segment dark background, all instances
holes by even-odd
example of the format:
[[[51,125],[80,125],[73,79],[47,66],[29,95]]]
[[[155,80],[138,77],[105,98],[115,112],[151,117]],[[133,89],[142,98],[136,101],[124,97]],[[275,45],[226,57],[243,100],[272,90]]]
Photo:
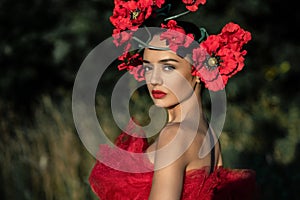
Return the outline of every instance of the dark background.
[[[113,28],[109,21],[113,8],[113,1],[95,0],[0,0],[0,7],[0,132],[1,136],[0,143],[0,198],[9,200],[16,199],[96,199],[89,187],[87,179],[94,160],[81,143],[74,127],[71,110],[71,98],[73,85],[77,71],[87,54],[102,41],[111,36]],[[230,80],[226,90],[228,107],[224,132],[220,137],[223,147],[225,166],[233,168],[250,168],[256,171],[262,199],[297,199],[300,186],[299,160],[300,136],[300,113],[299,104],[300,100],[299,39],[299,12],[294,2],[274,0],[259,1],[255,0],[227,0],[210,0],[195,13],[182,17],[206,28],[209,33],[216,35],[227,22],[233,21],[252,33],[252,39],[246,46],[247,51],[245,67],[240,73]],[[111,70],[103,81],[108,87],[104,92],[109,93],[112,86],[109,83],[117,71]],[[99,113],[104,113],[107,102],[104,96],[99,95],[95,101],[103,107],[98,109]],[[107,126],[108,131],[115,131],[110,122],[109,113],[102,123]],[[136,100],[136,105],[144,104]]]

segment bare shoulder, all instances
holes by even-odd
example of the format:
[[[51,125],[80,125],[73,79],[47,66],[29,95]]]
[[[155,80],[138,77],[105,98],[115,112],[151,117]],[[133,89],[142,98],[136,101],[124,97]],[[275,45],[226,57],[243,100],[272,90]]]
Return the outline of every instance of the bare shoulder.
[[[162,129],[158,138],[157,143],[157,148],[161,148],[167,145],[170,150],[184,152],[188,151],[191,147],[193,149],[199,147],[202,143],[204,136],[205,136],[205,132],[201,131],[199,131],[198,127],[193,129],[189,126],[183,125],[179,123],[172,123],[174,124],[169,124]]]
[[[197,143],[202,142],[205,137],[207,129],[203,126],[203,128],[201,125],[196,127],[189,126],[188,124],[172,123],[173,124],[169,124],[162,129],[158,138],[159,140],[162,144],[166,144],[176,138],[181,139],[180,141],[185,142],[190,142],[195,140],[196,138],[197,142]]]
[[[161,131],[158,138],[158,146],[162,147],[163,146],[168,144],[174,140],[179,133],[181,128],[179,123],[173,123],[165,126]]]
[[[169,124],[162,129],[158,138],[157,139],[155,159],[155,169],[160,169],[165,168],[164,172],[168,169],[183,171],[188,163],[185,155],[184,155],[189,146],[188,142],[184,141],[185,139],[184,133],[182,130],[182,128],[179,123],[175,123],[173,124]]]

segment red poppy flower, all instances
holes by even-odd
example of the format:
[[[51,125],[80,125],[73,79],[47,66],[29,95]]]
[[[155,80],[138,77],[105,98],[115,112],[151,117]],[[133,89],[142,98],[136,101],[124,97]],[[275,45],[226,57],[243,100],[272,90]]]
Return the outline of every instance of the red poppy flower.
[[[165,0],[153,0],[153,5],[155,5],[159,8],[163,7],[162,6],[165,2]]]
[[[121,31],[118,29],[114,29],[113,32],[113,36],[114,40],[113,41],[114,43],[117,47],[122,45],[129,41],[132,37],[133,33],[132,31]]]
[[[152,7],[153,1],[151,0],[144,0],[136,1],[132,0],[126,1],[120,0],[116,0],[115,2],[115,6],[113,11],[113,15],[110,18],[111,23],[119,30],[136,29],[151,15],[152,11]]]
[[[145,80],[144,73],[144,69],[142,64],[140,64],[134,67],[129,70],[129,73],[132,74],[137,81],[141,81]]]
[[[199,48],[193,50],[194,69],[193,74],[199,76],[209,90],[216,91],[223,89],[227,83],[229,78],[234,75],[244,67],[244,57],[248,51],[242,49],[244,44],[251,40],[251,34],[247,31],[243,30],[240,26],[231,22],[224,26],[221,33],[217,35],[212,35],[208,37],[205,41],[201,43]]]
[[[145,80],[144,79],[144,71],[142,57],[139,53],[134,53],[126,51],[125,52],[125,53],[118,58],[122,63],[118,65],[118,69],[120,70],[124,70],[124,69],[128,70],[130,74],[134,75],[134,78],[139,81]]]
[[[193,34],[186,34],[183,28],[177,25],[177,22],[174,20],[169,20],[167,24],[166,25],[162,24],[161,25],[162,28],[166,28],[167,30],[163,33],[161,34],[160,39],[163,40],[167,40],[167,43],[169,47],[172,51],[176,52],[179,46],[187,47],[193,42],[194,38]]]
[[[186,6],[187,9],[193,12],[198,10],[198,7],[201,3],[203,6],[206,2],[206,0],[182,0],[182,1]]]

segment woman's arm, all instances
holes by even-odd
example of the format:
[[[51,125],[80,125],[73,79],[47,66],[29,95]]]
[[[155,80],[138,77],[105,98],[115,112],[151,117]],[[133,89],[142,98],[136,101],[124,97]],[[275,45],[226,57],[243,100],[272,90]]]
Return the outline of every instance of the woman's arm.
[[[164,128],[159,137],[157,142],[155,158],[155,170],[153,178],[152,186],[150,195],[149,200],[175,200],[180,199],[182,191],[183,183],[187,161],[187,157],[185,153],[186,149],[186,145],[183,140],[179,137],[175,137],[179,130],[177,126],[172,126]]]

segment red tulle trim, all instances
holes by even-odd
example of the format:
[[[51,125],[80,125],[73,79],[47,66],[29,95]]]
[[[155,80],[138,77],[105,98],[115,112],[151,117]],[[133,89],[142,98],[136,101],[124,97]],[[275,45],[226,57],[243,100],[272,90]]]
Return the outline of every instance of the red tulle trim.
[[[143,153],[148,146],[146,139],[141,137],[142,131],[134,132],[140,137],[135,137],[126,133],[135,130],[131,122],[124,133],[123,131],[117,139],[116,143],[119,148],[102,145],[100,146],[99,157],[100,161],[98,160],[92,170],[89,179],[91,187],[95,194],[102,200],[147,200],[151,189],[153,173],[153,166],[146,157],[140,156],[136,156],[136,153]],[[221,167],[216,168],[214,172],[209,174],[209,167],[202,167],[204,168],[187,171],[185,177],[183,186],[182,199],[187,200],[254,200],[256,196],[256,175],[254,171],[249,169],[228,169]],[[123,170],[119,170],[120,168],[125,169],[129,169],[137,172],[145,170],[143,173],[131,173]]]

